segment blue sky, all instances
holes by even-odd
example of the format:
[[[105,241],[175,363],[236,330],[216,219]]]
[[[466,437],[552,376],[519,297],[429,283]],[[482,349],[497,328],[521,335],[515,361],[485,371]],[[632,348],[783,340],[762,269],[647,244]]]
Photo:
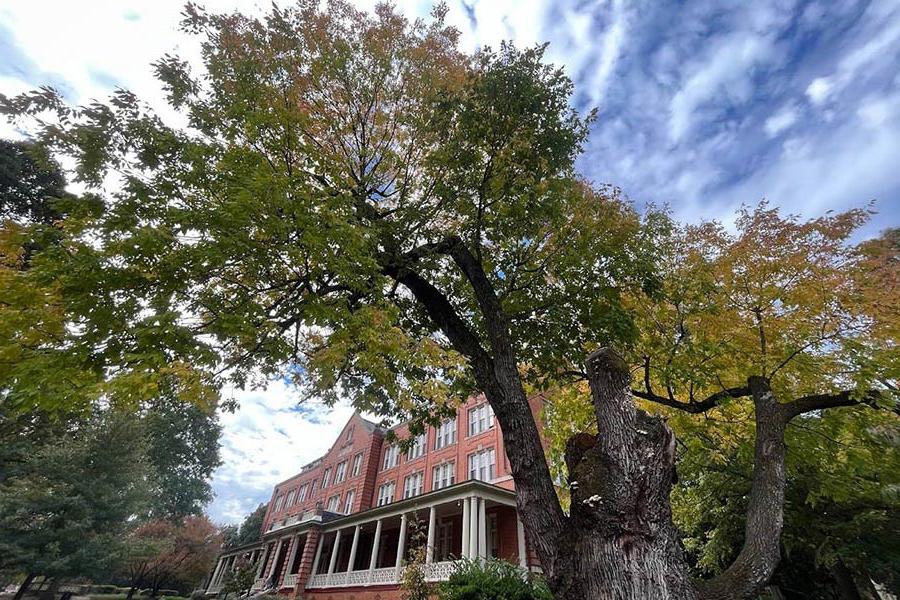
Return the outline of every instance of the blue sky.
[[[863,233],[870,236],[900,220],[900,2],[759,0],[725,1],[449,0],[450,19],[462,32],[463,45],[472,50],[508,39],[525,46],[549,41],[548,59],[563,66],[576,83],[576,104],[582,111],[597,106],[600,115],[578,169],[594,181],[618,184],[636,204],[668,204],[679,218],[691,221],[713,218],[729,221],[738,206],[765,198],[787,210],[810,216],[876,202],[877,215]],[[175,0],[117,0],[82,2],[7,0],[0,9],[0,93],[11,94],[50,83],[76,103],[105,97],[115,85],[128,87],[168,114],[148,65],[168,51],[196,60],[197,44],[176,31],[182,2]],[[224,415],[223,464],[213,480],[217,496],[209,511],[218,522],[235,522],[268,496],[272,486],[324,451],[350,414],[349,407],[296,409],[296,395],[277,381],[265,390],[230,393],[242,403],[238,413]],[[247,0],[206,1],[210,9],[258,12],[270,3]],[[431,1],[398,0],[397,5],[410,17],[429,13]],[[0,124],[0,135],[16,135],[12,131]]]

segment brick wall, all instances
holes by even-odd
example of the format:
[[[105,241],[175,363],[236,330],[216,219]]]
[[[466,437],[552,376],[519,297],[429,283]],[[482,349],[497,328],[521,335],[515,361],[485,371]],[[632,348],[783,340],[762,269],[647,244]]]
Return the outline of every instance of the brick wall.
[[[270,524],[321,506],[325,507],[332,496],[339,496],[337,512],[343,512],[347,491],[354,490],[352,513],[376,506],[379,487],[386,482],[395,481],[395,501],[403,498],[405,477],[420,470],[424,477],[423,492],[431,491],[433,486],[433,468],[447,462],[454,462],[456,484],[468,480],[468,458],[470,454],[492,448],[495,452],[494,484],[507,489],[514,489],[508,459],[504,450],[501,430],[496,420],[492,428],[472,436],[468,435],[469,411],[485,403],[484,395],[480,394],[470,398],[456,413],[457,442],[435,451],[436,429],[427,428],[425,455],[408,461],[406,452],[399,452],[399,464],[386,470],[382,469],[384,455],[389,445],[384,442],[384,432],[354,413],[327,454],[296,475],[278,484],[273,492],[263,527],[264,532],[268,530]],[[312,490],[302,502],[294,501],[293,505],[274,511],[278,497],[289,495],[290,490],[296,490],[308,483]],[[544,404],[543,396],[537,395],[529,398],[529,403],[541,430],[539,416]],[[345,481],[333,483],[338,463],[347,462]],[[353,458],[362,453],[362,465],[359,475],[352,476]],[[407,425],[401,425],[393,429],[399,439],[408,436]],[[322,489],[323,475],[328,468],[330,472],[328,484]]]

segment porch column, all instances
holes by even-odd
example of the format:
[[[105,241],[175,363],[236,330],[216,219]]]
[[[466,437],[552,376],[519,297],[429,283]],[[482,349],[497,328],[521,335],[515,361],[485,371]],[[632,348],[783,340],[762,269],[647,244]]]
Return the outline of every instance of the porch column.
[[[264,570],[263,578],[267,579],[270,577],[278,560],[281,548],[282,541],[278,540],[274,542],[273,550],[271,554],[269,562]]]
[[[222,556],[220,557],[217,562],[216,566],[213,572],[208,585],[208,590],[214,587],[219,574],[222,568],[223,562]]]
[[[434,546],[436,522],[436,507],[431,505],[429,513],[429,519],[426,552],[425,563],[430,565],[433,561],[434,553]]]
[[[265,567],[269,557],[269,552],[270,544],[264,544],[262,556],[257,569],[256,576],[257,580],[261,578]]]
[[[401,523],[398,541],[396,561],[395,562],[395,566],[397,570],[397,575],[399,579],[400,568],[401,568],[404,556],[407,528],[407,516],[405,513],[401,515]]]
[[[473,559],[477,558],[479,554],[478,544],[479,540],[478,527],[478,498],[474,496],[470,498],[471,505],[470,508],[470,516],[469,535],[470,539],[469,552],[469,557]]]
[[[463,558],[469,558],[470,534],[469,527],[470,523],[469,506],[469,498],[463,498],[463,505],[462,528],[461,553]]]
[[[348,566],[347,571],[349,572],[354,570],[354,566],[357,550],[359,537],[360,533],[361,525],[356,525],[352,542]]]
[[[524,527],[520,517],[519,516],[518,511],[516,511],[518,546],[519,564],[522,569],[527,569],[527,559],[525,539]]]
[[[329,580],[334,571],[339,550],[340,543],[341,537],[341,531],[339,528],[335,533],[335,539],[332,551],[328,569],[328,578]]]
[[[324,544],[324,534],[320,533],[314,558],[311,571],[311,576],[317,575],[317,572],[321,556],[322,549]]]
[[[291,569],[297,553],[299,545],[299,534],[296,534],[291,540],[291,550],[286,561],[283,575],[282,582],[291,574]]]
[[[479,557],[482,559],[486,559],[488,555],[487,540],[487,530],[488,524],[486,516],[486,502],[484,498],[479,498]]]
[[[373,546],[370,560],[369,573],[367,581],[371,583],[372,576],[377,564],[377,560],[380,542],[382,527],[382,520],[378,519],[376,523],[376,528],[373,541]]]

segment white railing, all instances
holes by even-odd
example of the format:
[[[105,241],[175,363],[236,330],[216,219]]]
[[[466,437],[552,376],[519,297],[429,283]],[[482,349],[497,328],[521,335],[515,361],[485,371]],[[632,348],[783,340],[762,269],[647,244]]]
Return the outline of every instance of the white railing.
[[[369,583],[373,585],[388,584],[392,584],[397,582],[397,569],[394,567],[387,567],[385,568],[375,569],[371,571],[371,577]]]
[[[289,587],[294,587],[298,578],[298,574],[287,574],[284,578],[282,585],[282,587],[288,588]]]
[[[258,578],[253,584],[250,589],[253,591],[259,590],[264,588],[266,584],[266,579],[264,578]]]
[[[447,581],[457,565],[456,561],[442,561],[440,562],[434,562],[424,566],[425,574],[425,579],[430,582],[435,581]]]
[[[352,571],[347,574],[347,579],[346,586],[360,586],[365,585],[368,581],[368,576],[369,572],[366,568],[366,570],[362,570]]]
[[[221,589],[222,588],[222,584],[215,584],[217,585],[212,585],[207,588],[207,594],[214,594],[218,593]]]
[[[343,587],[351,587],[371,585],[386,585],[395,584],[399,582],[398,574],[402,573],[403,569],[399,570],[395,567],[387,567],[371,570],[360,570],[327,574],[321,574],[310,576],[306,588]],[[423,566],[425,573],[425,580],[431,582],[448,580],[456,567],[457,561],[440,561]],[[288,586],[288,577],[297,577],[288,575],[285,579],[285,587],[296,585],[295,578]]]

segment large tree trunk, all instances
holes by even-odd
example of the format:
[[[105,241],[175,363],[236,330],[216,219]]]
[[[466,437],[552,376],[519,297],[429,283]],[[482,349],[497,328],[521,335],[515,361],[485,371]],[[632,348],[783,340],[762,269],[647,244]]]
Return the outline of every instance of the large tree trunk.
[[[600,351],[590,356],[587,367],[599,434],[595,436],[582,434],[569,441],[566,457],[570,475],[571,503],[567,550],[560,556],[550,584],[557,598],[577,599],[596,598],[630,600],[646,598],[692,600],[698,597],[690,577],[672,520],[669,496],[674,474],[674,435],[661,419],[650,416],[636,408],[629,392],[630,377],[626,364],[612,351]]]

